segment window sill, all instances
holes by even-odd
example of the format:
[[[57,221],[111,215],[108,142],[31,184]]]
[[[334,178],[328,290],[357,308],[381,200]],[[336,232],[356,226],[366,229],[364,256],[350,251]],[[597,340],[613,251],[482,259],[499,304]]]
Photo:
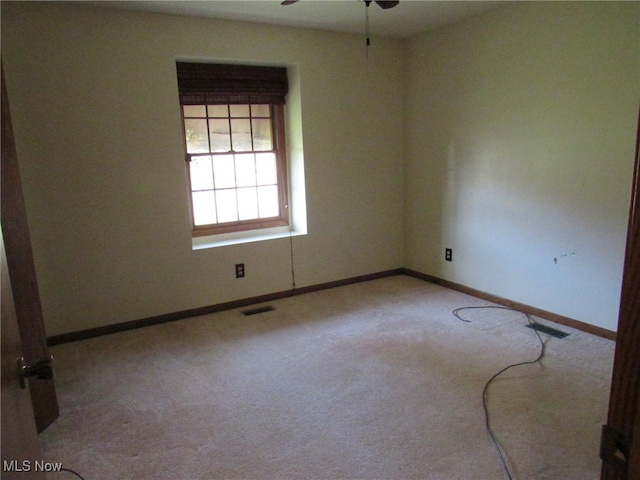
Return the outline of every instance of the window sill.
[[[284,227],[275,227],[266,229],[243,231],[216,235],[192,237],[192,250],[200,250],[247,243],[271,240],[276,239],[293,237],[294,236],[306,235],[306,231],[295,230],[291,231],[288,225]]]

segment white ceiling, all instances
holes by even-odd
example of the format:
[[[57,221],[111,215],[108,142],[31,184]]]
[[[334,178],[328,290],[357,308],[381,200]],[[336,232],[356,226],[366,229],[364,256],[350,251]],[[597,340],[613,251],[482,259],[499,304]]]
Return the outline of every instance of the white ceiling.
[[[365,3],[361,0],[301,0],[296,4],[285,6],[280,5],[281,0],[189,1],[110,1],[86,2],[106,6],[196,16],[238,20],[343,32],[364,33]],[[404,38],[498,7],[506,2],[480,0],[470,1],[454,0],[450,1],[440,0],[401,0],[398,6],[385,10],[373,3],[369,7],[370,30],[372,36]]]

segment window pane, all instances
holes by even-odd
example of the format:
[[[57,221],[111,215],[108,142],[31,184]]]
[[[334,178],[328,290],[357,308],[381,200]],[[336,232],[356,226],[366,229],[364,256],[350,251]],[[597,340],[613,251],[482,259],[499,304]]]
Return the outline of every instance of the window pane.
[[[271,131],[271,121],[268,119],[252,119],[253,135],[253,140],[254,150],[256,151],[273,150]]]
[[[202,157],[193,157],[189,163],[191,186],[192,191],[201,190],[213,189],[213,173],[211,160],[211,156],[204,156]]]
[[[229,121],[226,119],[209,119],[209,127],[211,147],[211,152],[227,152],[231,150],[231,144],[229,132]]]
[[[258,188],[259,214],[259,218],[277,217],[279,213],[278,191],[276,186],[262,186]]]
[[[212,191],[206,191],[202,192],[196,192],[192,193],[194,221],[195,225],[206,225],[216,223],[216,210],[214,192]]]
[[[253,104],[255,105],[251,105],[251,116],[254,117],[270,117],[270,105],[268,104],[263,104],[259,105]]]
[[[233,155],[217,155],[213,157],[213,170],[215,181],[215,188],[219,189],[222,188],[232,188],[236,186],[234,162],[234,158]]]
[[[249,117],[249,105],[229,105],[230,112],[230,116],[233,117]]]
[[[202,153],[209,152],[208,147],[207,119],[185,119],[185,132],[187,147],[187,153]]]
[[[184,105],[183,108],[183,113],[185,117],[206,117],[206,111],[205,106],[201,105]]]
[[[235,155],[236,178],[237,186],[239,187],[252,186],[256,186],[256,171],[254,154],[243,154],[241,155]]]
[[[237,190],[239,220],[249,220],[258,218],[258,208],[257,189],[253,186],[248,188],[241,188]]]
[[[233,148],[234,151],[252,151],[251,136],[251,124],[249,119],[231,119],[231,128]]]
[[[216,202],[218,218],[219,223],[227,222],[238,221],[238,216],[236,194],[236,189],[231,189],[229,190],[216,190]]]
[[[227,118],[229,114],[228,111],[228,106],[226,105],[209,105],[208,108],[208,116],[211,117],[223,118]]]
[[[277,183],[276,157],[274,153],[261,153],[256,155],[256,163],[257,185],[273,185]]]

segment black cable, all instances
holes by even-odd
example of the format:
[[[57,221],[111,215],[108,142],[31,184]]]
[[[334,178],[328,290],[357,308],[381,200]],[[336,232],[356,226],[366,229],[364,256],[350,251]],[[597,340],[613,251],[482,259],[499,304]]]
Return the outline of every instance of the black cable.
[[[59,472],[60,471],[63,471],[71,473],[75,475],[82,480],[85,480],[80,474],[75,471],[71,469],[65,468],[60,468]]]
[[[289,230],[290,255],[291,271],[292,289],[294,290],[296,289],[295,270],[294,255],[293,242],[292,235],[292,231],[291,226]]]
[[[485,416],[485,426],[498,453],[506,474],[509,480],[513,480],[510,470],[507,463],[503,449],[492,430],[490,424],[490,416],[486,398],[489,387],[494,380],[503,373],[511,369],[519,366],[530,365],[537,363],[544,357],[545,351],[545,344],[537,330],[533,329],[540,343],[540,352],[538,356],[535,360],[521,362],[509,365],[492,376],[487,382],[483,390],[483,405]],[[469,309],[503,309],[517,312],[525,315],[530,325],[535,325],[529,314],[512,308],[499,306],[476,306],[474,307],[463,307],[456,309],[452,312],[455,317],[464,322],[470,323],[472,322],[461,317],[458,312]]]

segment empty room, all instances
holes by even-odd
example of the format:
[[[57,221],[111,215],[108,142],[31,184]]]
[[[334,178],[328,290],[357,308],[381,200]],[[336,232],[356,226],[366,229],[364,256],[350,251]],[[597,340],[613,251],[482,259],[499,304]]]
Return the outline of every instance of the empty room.
[[[91,479],[570,479],[625,478],[640,453],[619,435],[609,462],[606,440],[619,433],[608,422],[616,378],[619,345],[638,345],[621,330],[630,254],[634,180],[640,97],[640,2],[280,1],[224,2],[71,2],[1,1],[3,83],[2,228],[8,267],[3,273],[2,478]],[[4,333],[7,298],[15,304],[16,328]],[[20,431],[34,431],[20,446],[9,428],[15,423]],[[4,392],[10,374],[17,378],[12,393]]]

